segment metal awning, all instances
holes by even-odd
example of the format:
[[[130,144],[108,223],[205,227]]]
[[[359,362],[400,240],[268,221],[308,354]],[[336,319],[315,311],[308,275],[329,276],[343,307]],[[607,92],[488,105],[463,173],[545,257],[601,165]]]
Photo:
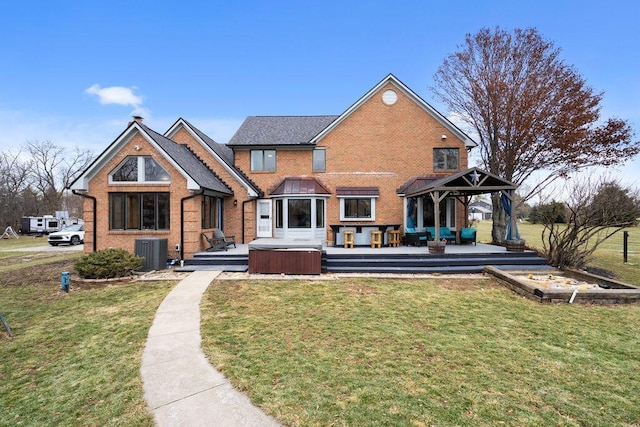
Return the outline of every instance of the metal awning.
[[[276,186],[270,193],[271,196],[298,195],[330,195],[331,193],[324,185],[314,178],[306,177],[287,177]]]
[[[336,187],[336,197],[345,197],[350,196],[354,197],[358,196],[369,197],[378,197],[380,193],[378,187]]]

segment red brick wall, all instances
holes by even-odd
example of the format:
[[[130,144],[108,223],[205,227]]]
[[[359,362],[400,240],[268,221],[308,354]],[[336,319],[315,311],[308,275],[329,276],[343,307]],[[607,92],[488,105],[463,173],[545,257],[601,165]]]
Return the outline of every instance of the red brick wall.
[[[339,223],[339,199],[335,197],[335,188],[341,186],[379,186],[380,195],[376,202],[376,223],[403,223],[403,203],[396,190],[409,179],[414,176],[434,174],[433,165],[433,148],[459,148],[459,171],[468,168],[467,152],[463,142],[454,135],[417,104],[393,85],[389,83],[356,110],[352,114],[318,142],[317,147],[326,147],[326,172],[312,172],[312,151],[305,151],[277,149],[276,172],[250,172],[250,150],[236,151],[236,164],[267,192],[287,176],[312,176],[324,183],[334,195],[327,202],[327,224]],[[383,91],[393,89],[399,95],[395,105],[386,105],[381,98]],[[458,229],[464,225],[464,215],[461,204],[457,214]],[[441,176],[446,176],[457,171],[443,171]],[[446,141],[440,137],[447,134]]]
[[[433,174],[433,148],[459,148],[461,170],[468,168],[465,145],[418,105],[390,83],[362,105],[320,141],[317,146],[326,148],[326,172],[312,172],[312,151],[278,149],[276,172],[250,172],[250,151],[237,150],[235,156],[236,164],[267,193],[286,176],[312,176],[319,180],[334,194],[337,186],[377,186],[381,193],[376,202],[376,223],[403,223],[402,200],[395,191],[412,176]],[[186,180],[140,135],[135,135],[102,169],[89,183],[89,194],[97,198],[97,249],[121,247],[133,252],[135,239],[139,237],[164,237],[168,239],[170,255],[175,255],[174,245],[180,242],[180,200],[190,194],[186,187]],[[116,191],[171,191],[171,227],[169,231],[109,231],[108,193]],[[250,242],[256,234],[255,201],[249,199],[247,190],[184,129],[180,128],[171,136],[174,141],[188,145],[233,191],[235,195],[224,198],[224,233],[235,236],[237,241]],[[127,155],[150,155],[171,174],[171,185],[125,185],[108,183],[108,176]],[[184,254],[187,258],[206,247],[201,235],[201,197],[186,200],[184,207]],[[85,251],[90,252],[93,247],[93,205],[91,200],[85,198],[84,207],[85,229]],[[327,202],[327,224],[339,223],[339,200],[333,195]],[[381,94],[391,87],[398,95],[397,103],[390,106],[382,103]],[[463,226],[465,219],[461,205],[457,214],[458,229]],[[446,171],[441,174],[445,176],[455,171]],[[443,134],[447,135],[447,140],[440,139]]]
[[[88,187],[88,194],[97,198],[97,250],[113,247],[123,248],[128,251],[134,252],[135,238],[150,237],[168,238],[169,255],[173,257],[180,256],[175,250],[175,245],[181,243],[180,226],[181,198],[191,195],[186,186],[186,179],[161,155],[155,149],[143,136],[138,133],[90,180]],[[145,230],[133,231],[109,230],[109,192],[170,192],[170,230]],[[171,184],[163,185],[109,184],[109,174],[128,156],[152,156],[171,176]],[[199,233],[201,226],[201,197],[195,197],[184,202],[184,247],[185,256],[190,256],[195,252],[202,249],[203,243]],[[93,202],[86,198],[84,203],[85,235],[85,252],[93,252]]]
[[[180,127],[170,138],[179,143],[187,145],[212,170],[233,190],[234,196],[229,196],[224,198],[224,219],[223,230],[226,235],[235,236],[237,242],[241,242],[243,229],[242,218],[243,218],[242,211],[244,207],[245,213],[245,242],[252,241],[255,237],[255,226],[251,226],[251,230],[247,230],[246,225],[255,225],[255,220],[253,211],[248,205],[254,204],[254,201],[243,204],[244,201],[249,200],[248,192],[246,188],[219,162],[209,153],[208,149],[203,146],[184,127]],[[213,231],[211,230],[204,230],[207,232]]]

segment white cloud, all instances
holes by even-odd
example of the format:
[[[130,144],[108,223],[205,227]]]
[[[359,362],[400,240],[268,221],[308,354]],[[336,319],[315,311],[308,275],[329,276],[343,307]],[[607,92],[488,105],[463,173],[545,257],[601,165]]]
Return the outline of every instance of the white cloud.
[[[114,86],[102,88],[99,84],[95,84],[85,90],[85,93],[96,96],[100,104],[105,105],[111,104],[134,107],[130,114],[132,116],[141,116],[146,119],[151,119],[151,110],[142,106],[143,102],[143,98],[135,93],[137,89],[136,87],[130,87]]]
[[[142,98],[133,92],[138,88],[134,87],[128,88],[127,87],[115,86],[102,88],[99,84],[95,84],[85,90],[86,93],[97,96],[100,104],[113,104],[131,106],[135,108],[139,108],[143,102]]]

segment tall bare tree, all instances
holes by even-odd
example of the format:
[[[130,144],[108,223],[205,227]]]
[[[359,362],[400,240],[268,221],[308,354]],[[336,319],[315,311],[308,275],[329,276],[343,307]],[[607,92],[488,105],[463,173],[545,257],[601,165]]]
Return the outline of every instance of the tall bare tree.
[[[600,116],[602,93],[595,93],[573,67],[564,63],[560,57],[560,50],[542,37],[536,29],[517,29],[511,33],[498,28],[492,29],[484,28],[474,35],[468,34],[459,50],[446,58],[434,76],[436,87],[432,88],[436,97],[463,120],[477,136],[481,159],[484,169],[521,185],[528,178],[528,189],[522,196],[523,201],[528,200],[558,178],[588,167],[618,165],[630,159],[640,151],[640,143],[632,141],[633,131],[625,120],[613,118],[602,121]],[[493,196],[493,242],[504,241],[506,219],[499,196]]]
[[[27,141],[27,149],[33,162],[30,176],[33,186],[41,200],[41,204],[45,212],[51,213],[62,208],[64,190],[89,164],[93,158],[92,152],[88,150],[82,150],[76,148],[70,152],[63,147],[57,145],[50,140],[43,141]]]
[[[25,191],[29,185],[29,176],[31,168],[31,161],[23,158],[22,154],[19,150],[18,152],[0,152],[0,226],[10,225],[14,228],[18,226],[21,214],[24,210],[25,201],[23,197]]]

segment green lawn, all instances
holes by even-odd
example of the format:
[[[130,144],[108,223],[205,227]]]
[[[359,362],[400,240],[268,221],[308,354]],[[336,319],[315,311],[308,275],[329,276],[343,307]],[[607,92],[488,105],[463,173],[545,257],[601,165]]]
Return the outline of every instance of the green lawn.
[[[594,258],[589,265],[595,267],[607,270],[615,275],[618,280],[638,286],[640,286],[640,226],[627,229],[629,233],[628,248],[628,261],[625,265],[623,255],[623,233],[619,232],[599,246],[598,250],[594,253]],[[539,224],[531,224],[527,222],[517,224],[520,232],[521,236],[525,238],[527,246],[541,250],[543,248],[541,239],[543,226]],[[491,243],[491,233],[492,221],[485,220],[478,223],[477,227],[478,231],[478,241],[486,243]]]
[[[12,249],[26,247],[40,246],[44,246],[48,245],[46,236],[42,237],[38,237],[27,235],[19,235],[18,239],[10,238],[12,239],[0,239],[0,252],[5,251],[8,249]]]
[[[93,426],[112,425],[153,425],[153,419],[144,402],[140,374],[140,363],[146,337],[157,307],[174,284],[165,282],[140,282],[81,290],[75,287],[67,294],[60,291],[60,272],[70,269],[78,254],[72,254],[65,260],[59,255],[50,262],[34,264],[3,260],[6,264],[0,276],[0,310],[8,321],[15,336],[11,339],[0,326],[0,426],[73,425]]]
[[[252,281],[218,282],[207,292],[202,309],[203,348],[209,359],[258,405],[287,425],[317,426],[336,425],[413,425],[614,426],[637,426],[640,414],[640,306],[543,305],[518,296],[490,280],[420,280],[344,279],[337,281]]]
[[[640,363],[640,306],[605,306],[543,305],[519,297],[489,279],[427,280],[346,279],[338,281],[261,281],[215,282],[203,300],[202,319],[203,348],[211,361],[260,406],[287,425],[551,425],[636,426],[640,416]],[[79,253],[2,252],[21,245],[14,241],[0,240],[0,308],[17,336],[0,335],[0,425],[153,425],[153,420],[144,402],[139,370],[144,343],[156,309],[174,284],[163,282],[144,282],[61,293],[60,272],[70,270]],[[622,264],[621,235],[604,245],[594,261],[628,281],[638,277],[639,228],[631,230],[630,264]],[[521,224],[521,231],[531,246],[540,226]],[[490,223],[479,224],[479,240],[489,241]],[[21,242],[27,245],[42,245],[44,241],[30,238]]]

